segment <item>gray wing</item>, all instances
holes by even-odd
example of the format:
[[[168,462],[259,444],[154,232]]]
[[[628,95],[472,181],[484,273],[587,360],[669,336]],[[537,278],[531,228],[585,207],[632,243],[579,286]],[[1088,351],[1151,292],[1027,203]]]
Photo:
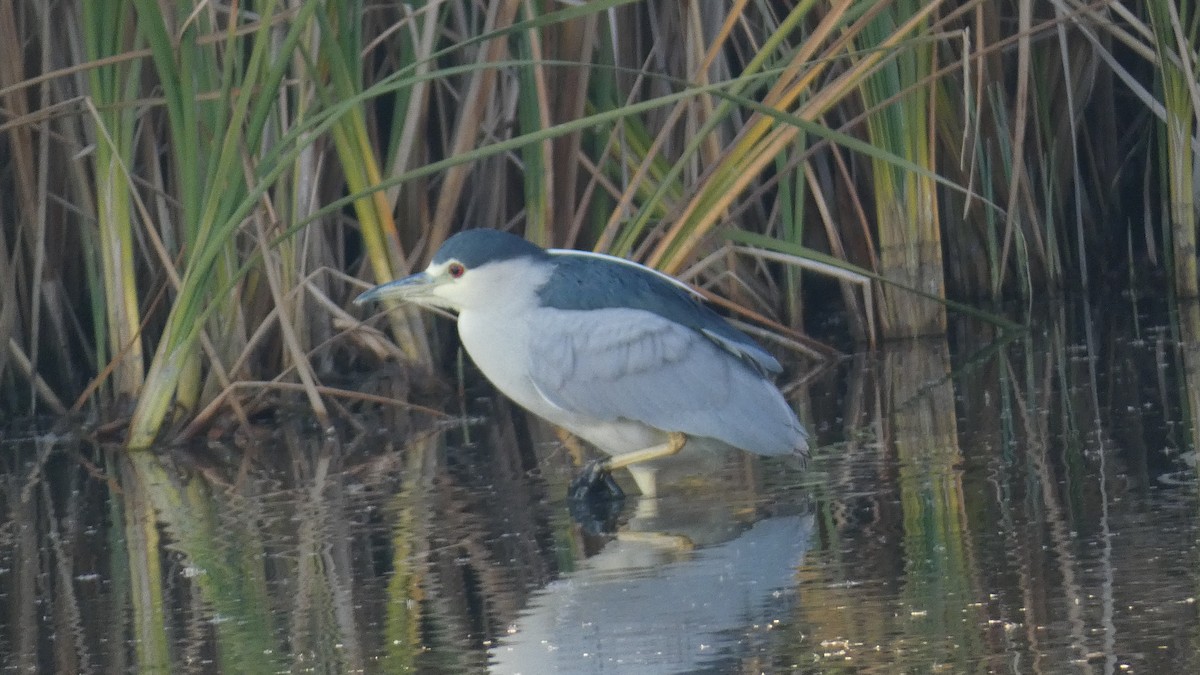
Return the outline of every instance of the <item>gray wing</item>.
[[[743,450],[771,455],[805,451],[805,432],[775,386],[743,361],[701,333],[644,310],[624,308],[597,309],[586,311],[543,308],[536,310],[535,333],[531,341],[532,380],[542,395],[560,408],[606,421],[625,419],[641,422],[659,429],[718,439]]]

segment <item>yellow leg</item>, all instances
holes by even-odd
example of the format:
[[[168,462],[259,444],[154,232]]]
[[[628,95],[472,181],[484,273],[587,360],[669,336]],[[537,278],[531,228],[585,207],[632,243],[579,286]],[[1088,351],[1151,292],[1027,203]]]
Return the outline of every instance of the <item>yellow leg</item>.
[[[556,435],[568,452],[573,462],[574,466],[580,466],[584,463],[585,451],[578,438],[564,429],[556,426],[554,429]]]
[[[682,553],[692,551],[696,548],[694,542],[686,536],[665,534],[660,532],[645,532],[624,530],[617,533],[616,537],[619,541],[652,545],[661,549]]]
[[[654,482],[654,469],[650,467],[634,467],[633,465],[674,455],[684,448],[687,441],[686,435],[680,432],[670,432],[666,443],[610,458],[606,461],[589,463],[582,472],[571,481],[568,494],[570,499],[579,502],[585,502],[594,498],[597,492],[602,492],[607,499],[620,499],[623,495],[623,491],[611,476],[611,470],[629,467],[644,497],[653,498],[656,494],[656,486]]]
[[[604,469],[610,471],[639,463],[671,456],[678,453],[686,445],[687,436],[680,432],[670,432],[666,443],[613,457],[603,464]]]

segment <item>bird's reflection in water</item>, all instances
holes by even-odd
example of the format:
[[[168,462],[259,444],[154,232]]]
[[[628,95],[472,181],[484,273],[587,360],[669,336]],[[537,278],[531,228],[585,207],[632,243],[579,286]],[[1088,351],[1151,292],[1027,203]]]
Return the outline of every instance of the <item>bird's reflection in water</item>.
[[[798,568],[809,546],[814,518],[801,507],[791,507],[788,514],[755,518],[751,504],[675,495],[631,504],[634,514],[620,532],[597,554],[583,561],[578,567],[534,594],[525,610],[488,656],[492,673],[666,673],[718,668],[724,661],[736,661],[761,649],[771,639],[768,633],[789,621]]]

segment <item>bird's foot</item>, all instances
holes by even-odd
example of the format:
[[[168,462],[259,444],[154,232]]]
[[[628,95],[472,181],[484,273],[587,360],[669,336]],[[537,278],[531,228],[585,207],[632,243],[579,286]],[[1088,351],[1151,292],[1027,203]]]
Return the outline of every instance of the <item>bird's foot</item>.
[[[613,477],[605,462],[594,460],[585,465],[584,469],[570,482],[568,498],[572,501],[622,500],[625,494]]]
[[[568,507],[572,516],[586,532],[593,534],[605,534],[613,531],[624,504],[624,493],[602,461],[591,461],[571,482],[568,493]]]

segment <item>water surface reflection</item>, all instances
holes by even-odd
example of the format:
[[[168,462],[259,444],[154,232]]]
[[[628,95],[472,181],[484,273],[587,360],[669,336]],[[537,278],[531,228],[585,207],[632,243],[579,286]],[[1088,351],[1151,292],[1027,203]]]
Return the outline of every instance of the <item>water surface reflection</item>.
[[[812,515],[780,515],[745,524],[732,521],[734,505],[711,499],[661,504],[638,503],[628,524],[598,552],[532,595],[516,622],[490,651],[492,673],[646,673],[735,671],[750,655],[769,657],[775,641],[789,639],[781,627],[790,618],[796,570],[809,543],[813,522]]]
[[[0,447],[0,667],[18,672],[889,672],[1195,672],[1200,666],[1200,625],[1196,604],[1198,539],[1195,430],[1200,309],[1163,328],[1109,307],[1101,323],[1083,310],[1050,318],[1028,335],[1000,343],[992,331],[961,325],[951,341],[909,343],[852,360],[803,382],[791,394],[823,446],[807,473],[738,455],[710,477],[678,484],[657,500],[630,499],[614,533],[594,535],[571,519],[563,500],[573,460],[552,432],[479,389],[464,406],[480,420],[469,424],[396,411],[362,411],[362,429],[338,438],[311,433],[298,415],[232,446],[217,443],[130,456],[64,438],[9,432]]]

